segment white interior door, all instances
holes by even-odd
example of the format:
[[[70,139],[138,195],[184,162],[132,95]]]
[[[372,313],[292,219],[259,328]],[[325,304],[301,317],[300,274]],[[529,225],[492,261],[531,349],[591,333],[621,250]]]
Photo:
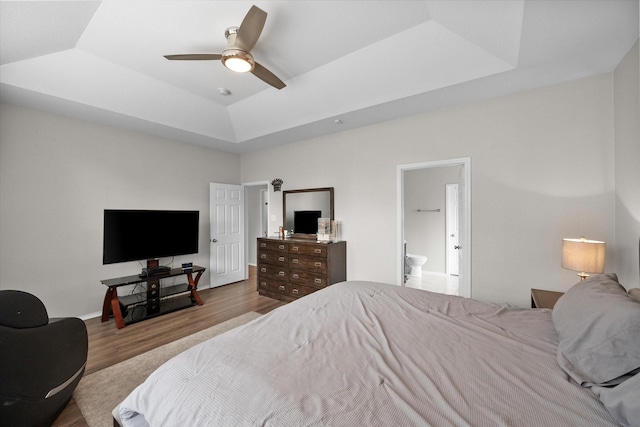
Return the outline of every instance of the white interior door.
[[[244,209],[244,186],[236,185],[210,183],[210,265],[211,287],[215,287],[243,280],[245,279],[245,263],[244,236],[245,232]]]
[[[446,234],[446,271],[447,275],[459,276],[460,249],[459,238],[459,215],[458,184],[446,184],[446,218],[445,222]]]

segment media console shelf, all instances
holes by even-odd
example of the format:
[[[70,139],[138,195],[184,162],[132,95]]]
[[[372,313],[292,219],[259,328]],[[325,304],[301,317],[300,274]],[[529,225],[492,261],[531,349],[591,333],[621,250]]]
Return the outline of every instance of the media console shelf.
[[[101,280],[101,283],[108,287],[104,300],[101,321],[106,322],[111,312],[119,329],[129,324],[195,305],[202,305],[203,303],[197,291],[197,285],[201,276],[206,269],[199,266],[194,266],[190,269],[186,270],[175,268],[164,274],[145,277],[137,275]],[[117,288],[129,285],[140,285],[145,287],[144,291],[128,295],[118,296]],[[161,287],[161,280],[174,277],[186,275],[188,282],[186,283]]]

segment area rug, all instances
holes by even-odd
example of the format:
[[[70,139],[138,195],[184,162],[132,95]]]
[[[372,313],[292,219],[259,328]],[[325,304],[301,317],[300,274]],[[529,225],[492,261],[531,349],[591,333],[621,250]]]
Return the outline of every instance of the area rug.
[[[249,312],[204,330],[180,339],[144,353],[99,371],[83,377],[75,391],[73,396],[89,427],[109,427],[113,425],[111,412],[118,404],[140,384],[158,367],[172,357],[201,342],[260,317],[259,313]]]

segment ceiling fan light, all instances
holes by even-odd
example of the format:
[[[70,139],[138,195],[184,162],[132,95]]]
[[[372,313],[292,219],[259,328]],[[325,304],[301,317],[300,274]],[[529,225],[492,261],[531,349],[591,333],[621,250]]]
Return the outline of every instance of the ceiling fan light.
[[[224,65],[229,69],[236,72],[247,72],[251,70],[251,64],[242,58],[238,58],[232,57],[225,60]]]
[[[235,49],[233,50],[226,50],[223,54],[221,60],[224,66],[229,69],[235,72],[241,72],[239,73],[249,72],[253,70],[255,65],[255,62],[251,54],[240,50]]]

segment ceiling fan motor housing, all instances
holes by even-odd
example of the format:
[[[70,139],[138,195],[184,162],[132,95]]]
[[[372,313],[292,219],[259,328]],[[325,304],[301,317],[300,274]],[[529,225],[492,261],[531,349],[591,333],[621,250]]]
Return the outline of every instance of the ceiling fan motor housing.
[[[252,55],[248,52],[236,46],[236,40],[238,29],[238,27],[230,27],[225,30],[225,36],[227,40],[227,48],[222,53],[221,60],[224,66],[233,71],[240,72],[249,72],[253,70],[255,66],[255,61]]]

